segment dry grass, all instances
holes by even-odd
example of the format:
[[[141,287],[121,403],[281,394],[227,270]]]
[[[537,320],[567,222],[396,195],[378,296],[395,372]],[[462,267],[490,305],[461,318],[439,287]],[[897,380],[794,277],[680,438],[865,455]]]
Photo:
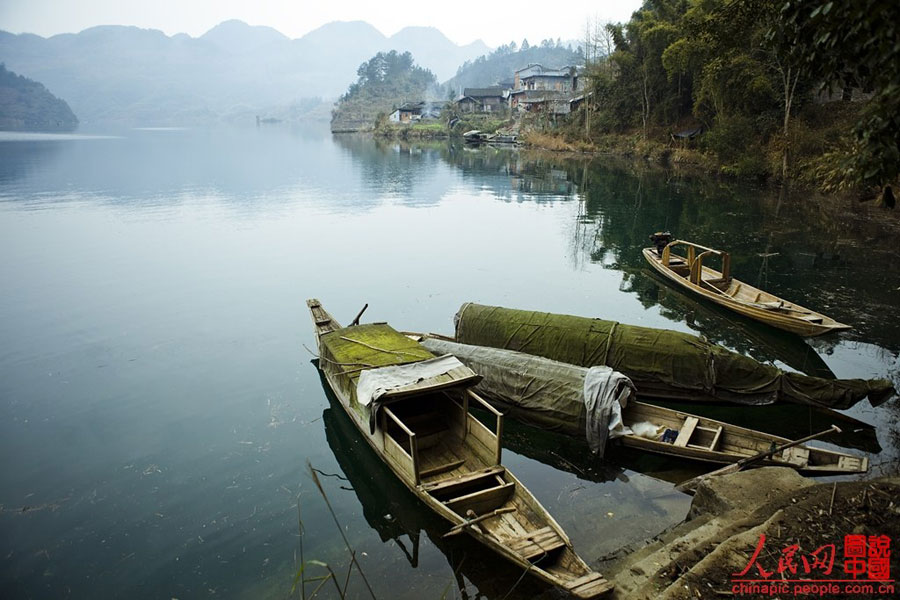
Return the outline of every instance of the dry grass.
[[[538,147],[549,150],[560,151],[578,151],[576,147],[563,139],[562,137],[541,132],[533,131],[529,131],[522,134],[518,140],[530,146]]]

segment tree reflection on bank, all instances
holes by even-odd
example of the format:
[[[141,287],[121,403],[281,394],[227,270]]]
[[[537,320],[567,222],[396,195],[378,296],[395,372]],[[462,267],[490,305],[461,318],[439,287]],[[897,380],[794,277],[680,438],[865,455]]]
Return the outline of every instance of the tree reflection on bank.
[[[710,339],[765,360],[780,360],[780,349],[793,345],[788,354],[798,354],[797,338],[738,317],[719,314],[704,302],[688,303],[666,299],[668,292],[660,293],[661,284],[646,275],[640,249],[646,246],[648,234],[665,228],[679,237],[730,251],[734,275],[776,294],[823,311],[855,328],[851,333],[815,340],[814,347],[827,354],[839,338],[874,343],[894,353],[900,352],[900,321],[882,318],[896,309],[900,272],[887,267],[896,260],[893,240],[900,227],[899,217],[869,205],[801,193],[789,194],[737,182],[683,174],[602,157],[571,157],[550,153],[488,147],[476,150],[441,142],[427,147],[462,172],[462,178],[475,180],[502,199],[538,202],[565,200],[581,203],[575,240],[584,259],[623,273],[622,291],[636,294],[644,306],[662,305],[669,319],[689,322],[691,327]],[[749,329],[751,338],[770,338],[754,343],[745,341]],[[776,346],[762,354],[764,344]],[[822,364],[807,367],[821,371]]]

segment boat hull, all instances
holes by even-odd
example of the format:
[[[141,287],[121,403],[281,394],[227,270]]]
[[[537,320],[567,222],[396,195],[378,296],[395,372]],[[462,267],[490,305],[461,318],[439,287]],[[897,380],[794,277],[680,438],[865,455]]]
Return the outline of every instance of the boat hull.
[[[849,330],[850,326],[838,322],[824,315],[798,305],[790,303],[739,280],[732,279],[729,289],[738,289],[742,295],[755,296],[762,296],[765,302],[781,303],[791,307],[788,311],[766,308],[757,302],[753,302],[737,300],[722,292],[717,292],[692,282],[685,276],[674,271],[663,263],[662,259],[653,248],[644,248],[642,252],[645,259],[653,268],[667,279],[688,290],[710,301],[727,308],[747,317],[804,337],[812,337],[836,331]],[[717,280],[723,276],[720,272],[704,266],[702,280]],[[673,259],[685,260],[683,258],[672,254]]]
[[[467,456],[471,466],[440,470],[425,462],[415,442],[408,449],[413,461],[396,442],[392,434],[386,433],[381,426],[373,428],[365,411],[361,411],[348,383],[348,363],[339,363],[323,358],[327,353],[323,347],[322,336],[332,334],[347,340],[356,327],[342,328],[329,317],[315,300],[309,302],[315,325],[320,357],[319,367],[325,381],[343,410],[376,455],[409,490],[435,513],[497,554],[553,586],[559,587],[580,598],[596,598],[612,589],[612,585],[591,569],[575,552],[570,541],[560,526],[513,474],[500,464],[499,435],[494,438],[497,442],[496,449],[487,447],[488,455]],[[500,487],[510,490],[511,495],[501,505],[502,514],[473,526],[460,513],[468,514],[456,502],[469,496],[450,500],[435,491],[442,486],[452,486],[483,473],[503,481]],[[535,558],[522,549],[528,542],[528,534],[534,530],[557,542],[552,561],[547,553]],[[470,440],[466,445],[490,441],[491,432],[463,409],[465,428],[463,437]],[[511,512],[524,516],[526,528]],[[478,509],[472,512],[487,514],[493,509]],[[521,532],[526,540],[520,544],[516,534]],[[502,429],[502,416],[498,421],[498,434]],[[475,383],[465,380],[462,389]],[[424,447],[425,435],[417,442]]]
[[[584,396],[584,381],[589,369],[513,351],[460,344],[449,340],[428,337],[421,343],[433,353],[451,353],[483,376],[476,388],[480,394],[516,419],[541,428],[563,431],[574,437],[584,437],[587,419]],[[653,428],[653,436],[626,435],[618,440],[623,445],[673,457],[720,464],[734,463],[769,450],[772,445],[780,446],[791,441],[787,438],[662,406],[630,399],[622,411],[623,424],[635,430]],[[760,463],[790,467],[811,475],[863,473],[867,470],[867,457],[810,446],[790,449]],[[663,441],[665,429],[671,431],[668,441]]]

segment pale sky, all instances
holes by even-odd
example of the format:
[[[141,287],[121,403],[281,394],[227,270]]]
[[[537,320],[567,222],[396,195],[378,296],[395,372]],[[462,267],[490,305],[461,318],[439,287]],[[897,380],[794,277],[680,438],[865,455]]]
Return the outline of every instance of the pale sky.
[[[407,26],[435,26],[456,44],[466,44],[480,38],[492,48],[514,39],[519,44],[524,37],[534,44],[545,38],[581,39],[587,18],[625,22],[641,4],[641,0],[571,0],[557,4],[552,2],[525,3],[504,1],[460,0],[445,2],[431,2],[343,0],[0,0],[0,29],[16,33],[34,33],[46,37],[59,33],[74,33],[96,25],[117,24],[159,29],[169,35],[182,32],[197,37],[224,20],[239,19],[253,25],[269,25],[291,38],[297,38],[330,21],[365,20],[388,36]]]

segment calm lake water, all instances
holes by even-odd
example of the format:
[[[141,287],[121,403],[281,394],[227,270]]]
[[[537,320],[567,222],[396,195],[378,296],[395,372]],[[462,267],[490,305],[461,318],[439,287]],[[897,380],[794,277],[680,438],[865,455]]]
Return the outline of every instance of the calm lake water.
[[[311,359],[315,345],[304,300],[316,296],[343,323],[369,302],[365,320],[388,321],[399,329],[451,333],[453,313],[466,301],[583,315],[693,332],[785,368],[844,377],[890,377],[900,387],[900,276],[896,256],[898,219],[864,205],[846,205],[608,162],[436,144],[411,146],[356,137],[332,137],[324,130],[261,129],[239,130],[133,130],[107,137],[0,137],[0,461],[0,596],[7,598],[288,598],[301,557],[329,563],[343,581],[349,554],[307,467],[311,463],[369,582],[379,598],[504,597],[522,574],[467,539],[441,540],[446,527],[390,476],[331,404]],[[672,482],[699,471],[677,462],[618,450],[602,462],[589,458],[585,443],[509,424],[504,461],[554,514],[589,563],[683,519],[691,498],[674,491]],[[732,250],[734,275],[857,327],[847,334],[806,341],[745,321],[683,295],[651,276],[638,253],[651,232],[666,228],[683,238]],[[865,400],[847,413],[875,426],[845,442],[870,455],[873,474],[897,472],[900,410],[895,400],[874,410]],[[722,418],[798,437],[829,423],[804,407],[768,409],[710,408]],[[509,597],[554,596],[526,577]],[[351,596],[368,597],[360,575],[353,573]],[[320,595],[336,596],[330,582]]]

